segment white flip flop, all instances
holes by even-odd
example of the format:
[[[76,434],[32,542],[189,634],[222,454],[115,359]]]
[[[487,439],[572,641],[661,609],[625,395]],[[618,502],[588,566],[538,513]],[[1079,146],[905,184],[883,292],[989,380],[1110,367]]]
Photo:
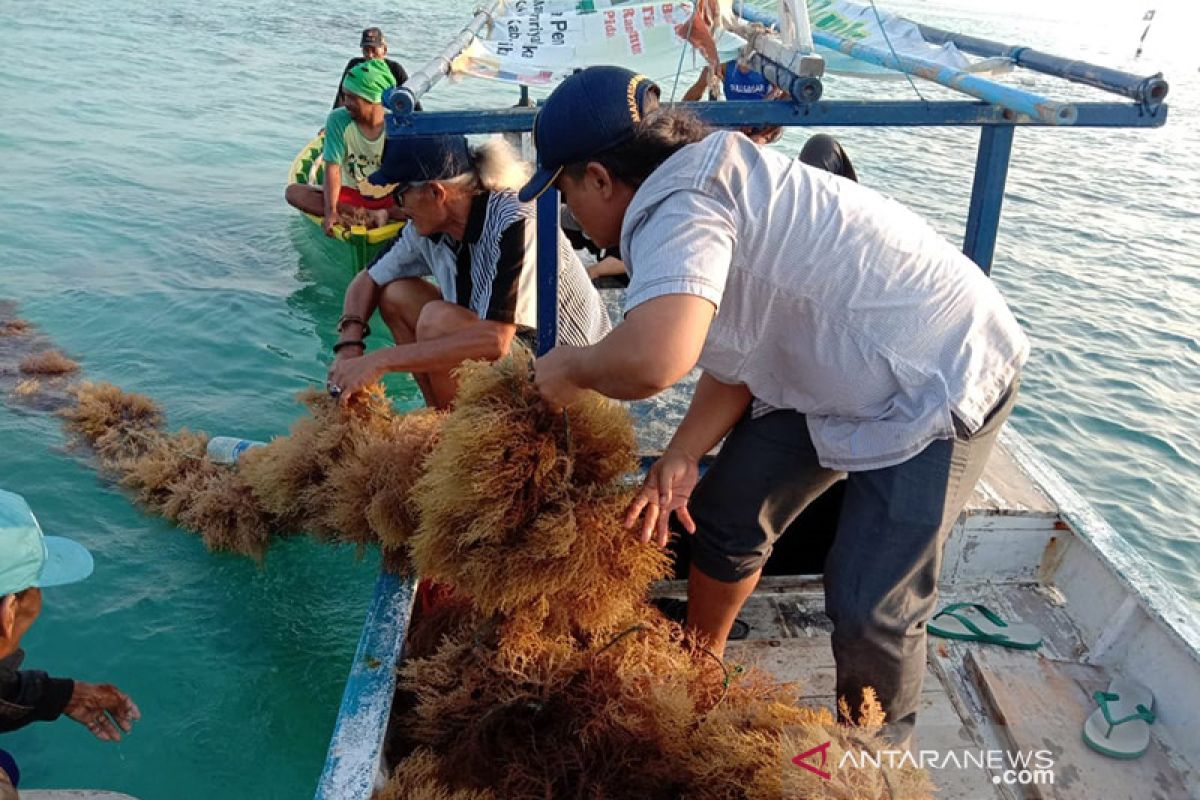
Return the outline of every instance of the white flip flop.
[[[1150,726],[1155,720],[1153,695],[1149,688],[1135,681],[1117,678],[1110,683],[1107,691],[1098,691],[1092,694],[1100,706],[1086,720],[1082,733],[1085,743],[1094,750],[1112,758],[1133,759],[1140,757],[1148,748],[1150,740]]]

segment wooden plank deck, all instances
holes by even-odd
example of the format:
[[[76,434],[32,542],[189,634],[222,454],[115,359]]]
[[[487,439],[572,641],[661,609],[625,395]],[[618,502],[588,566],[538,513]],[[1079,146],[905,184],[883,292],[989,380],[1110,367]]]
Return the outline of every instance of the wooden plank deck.
[[[1004,617],[1033,623],[1043,632],[1044,644],[1038,652],[1007,650],[993,646],[930,638],[927,668],[913,749],[960,753],[956,762],[930,771],[941,800],[1019,800],[1037,798],[1104,800],[1177,800],[1200,797],[1200,776],[1178,756],[1161,727],[1155,729],[1152,750],[1137,763],[1108,759],[1088,749],[1079,736],[1084,721],[1094,707],[1090,692],[1107,686],[1110,677],[1102,667],[1085,663],[1090,653],[1065,597],[1056,588],[1039,583],[1071,543],[1053,505],[999,446],[948,542],[939,607],[958,601],[983,602]],[[782,680],[799,684],[802,704],[834,707],[835,668],[829,641],[832,624],[824,612],[821,576],[765,577],[739,616],[750,626],[748,639],[728,644],[727,661],[760,666]],[[1005,773],[1018,752],[1049,751],[1054,761],[1052,783],[1019,785]],[[685,598],[686,582],[660,583],[656,595]]]
[[[981,600],[1002,613],[1036,623],[1047,635],[1041,652],[1011,651],[991,646],[930,638],[927,670],[917,722],[914,750],[959,753],[959,757],[931,771],[940,800],[983,800],[1033,798],[1067,800],[1177,800],[1200,797],[1200,778],[1174,755],[1174,749],[1158,730],[1150,753],[1138,762],[1115,761],[1094,753],[1080,741],[1080,728],[1093,707],[1089,692],[1107,685],[1109,677],[1103,668],[1077,661],[1083,649],[1064,610],[1033,586],[994,587]],[[740,617],[751,627],[748,639],[728,644],[727,663],[758,666],[800,687],[800,703],[835,708],[835,668],[829,641],[832,625],[823,612],[823,597],[812,581],[775,578],[749,600]],[[1053,784],[1006,785],[1004,773],[1018,754],[1046,750],[1053,762],[1051,779],[1043,774],[1029,780],[1054,780]],[[671,596],[680,596],[681,585],[673,583]],[[1000,769],[988,769],[987,758],[994,759]],[[942,603],[964,599],[947,594]]]

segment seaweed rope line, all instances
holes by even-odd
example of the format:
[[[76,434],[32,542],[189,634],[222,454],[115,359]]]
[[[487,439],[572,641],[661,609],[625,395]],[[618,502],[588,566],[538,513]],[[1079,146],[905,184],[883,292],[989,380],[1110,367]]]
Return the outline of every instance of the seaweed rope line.
[[[558,443],[567,461],[567,470],[564,479],[569,482],[572,476],[574,463],[573,454],[573,443],[571,435],[569,414],[567,408],[563,407],[561,411],[561,417],[563,424],[562,435]],[[534,362],[531,358],[529,369],[529,383],[533,384],[537,378],[534,369]],[[514,385],[516,393],[520,392],[519,380],[514,377]]]
[[[888,35],[874,0],[870,0],[870,4],[880,30],[899,69],[906,78],[909,84],[918,97],[923,102],[927,102],[919,90],[912,78],[911,74],[904,68],[896,51]]]
[[[697,644],[699,650],[717,662],[723,674],[721,695],[713,705],[704,713],[706,715],[716,709],[726,697],[730,686],[733,680],[745,672],[745,665],[737,664],[732,671],[726,667],[724,660],[706,646]],[[636,624],[622,631],[595,652],[592,657],[598,656],[627,636],[635,633],[651,631],[650,627],[642,624]]]

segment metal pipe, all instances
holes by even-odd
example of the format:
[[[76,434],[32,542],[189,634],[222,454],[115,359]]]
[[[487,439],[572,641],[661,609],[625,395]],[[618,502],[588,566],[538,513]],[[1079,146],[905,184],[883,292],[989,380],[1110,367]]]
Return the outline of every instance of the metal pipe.
[[[1077,111],[1074,105],[1057,102],[1044,97],[1002,85],[978,76],[917,57],[894,55],[889,51],[865,45],[818,30],[812,33],[816,44],[841,52],[859,60],[918,76],[977,98],[1003,107],[1017,114],[1052,125],[1071,125],[1077,120]],[[773,15],[749,7],[741,0],[736,0],[735,10],[749,20],[765,25],[774,25],[777,21]]]
[[[964,52],[985,57],[1003,57],[1011,59],[1018,66],[1124,96],[1137,101],[1150,111],[1156,110],[1166,98],[1169,86],[1160,73],[1145,77],[1076,60],[1063,58],[1026,47],[1009,45],[989,40],[943,30],[935,27],[916,23],[924,38],[935,44],[951,43]]]
[[[557,325],[560,211],[558,189],[552,185],[537,199],[536,227],[537,233],[537,285],[538,355],[544,354],[553,348],[557,341]]]
[[[1015,128],[1011,126],[983,126],[981,130],[970,203],[962,252],[978,264],[985,274],[990,274],[998,231],[1007,175],[1011,154]]]
[[[403,116],[411,114],[415,111],[417,101],[450,71],[452,62],[467,48],[485,25],[489,25],[503,4],[503,0],[492,0],[485,6],[477,10],[471,21],[443,51],[410,76],[403,86],[387,89],[383,95],[383,104],[397,114]]]
[[[739,127],[760,125],[817,126],[957,127],[989,125],[1046,126],[1042,121],[1023,118],[999,106],[972,100],[935,101],[894,100],[890,101],[821,101],[806,105],[783,101],[728,101],[720,103],[702,102],[682,104],[704,121],[714,126]],[[486,111],[466,110],[413,114],[405,124],[391,125],[394,115],[389,116],[388,136],[463,134],[471,135],[499,132],[526,132],[532,129],[536,108],[513,108]],[[1156,114],[1150,115],[1131,102],[1077,103],[1078,119],[1072,128],[1161,128],[1169,117],[1169,106],[1164,105]]]

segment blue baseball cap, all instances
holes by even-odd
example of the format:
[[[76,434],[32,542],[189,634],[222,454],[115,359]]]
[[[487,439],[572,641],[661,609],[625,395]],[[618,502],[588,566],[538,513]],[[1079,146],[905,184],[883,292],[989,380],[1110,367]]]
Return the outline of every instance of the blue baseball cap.
[[[386,138],[381,167],[369,176],[367,182],[377,187],[387,187],[389,191],[407,184],[433,180],[443,180],[461,175],[471,170],[473,163],[466,137],[461,135],[421,135]]]
[[[648,78],[624,68],[612,66],[597,66],[584,69],[569,76],[555,89],[541,106],[535,118],[533,132],[540,167],[519,192],[521,202],[530,202],[538,197],[556,181],[565,165],[586,160],[624,143],[633,137],[637,125],[648,111],[646,104],[648,95],[658,96],[659,87]]]
[[[43,535],[41,528],[24,498],[17,494],[0,490],[0,597],[34,587],[44,588],[72,583],[85,579],[92,573],[94,566],[92,555],[84,546],[72,540],[61,537]]]

